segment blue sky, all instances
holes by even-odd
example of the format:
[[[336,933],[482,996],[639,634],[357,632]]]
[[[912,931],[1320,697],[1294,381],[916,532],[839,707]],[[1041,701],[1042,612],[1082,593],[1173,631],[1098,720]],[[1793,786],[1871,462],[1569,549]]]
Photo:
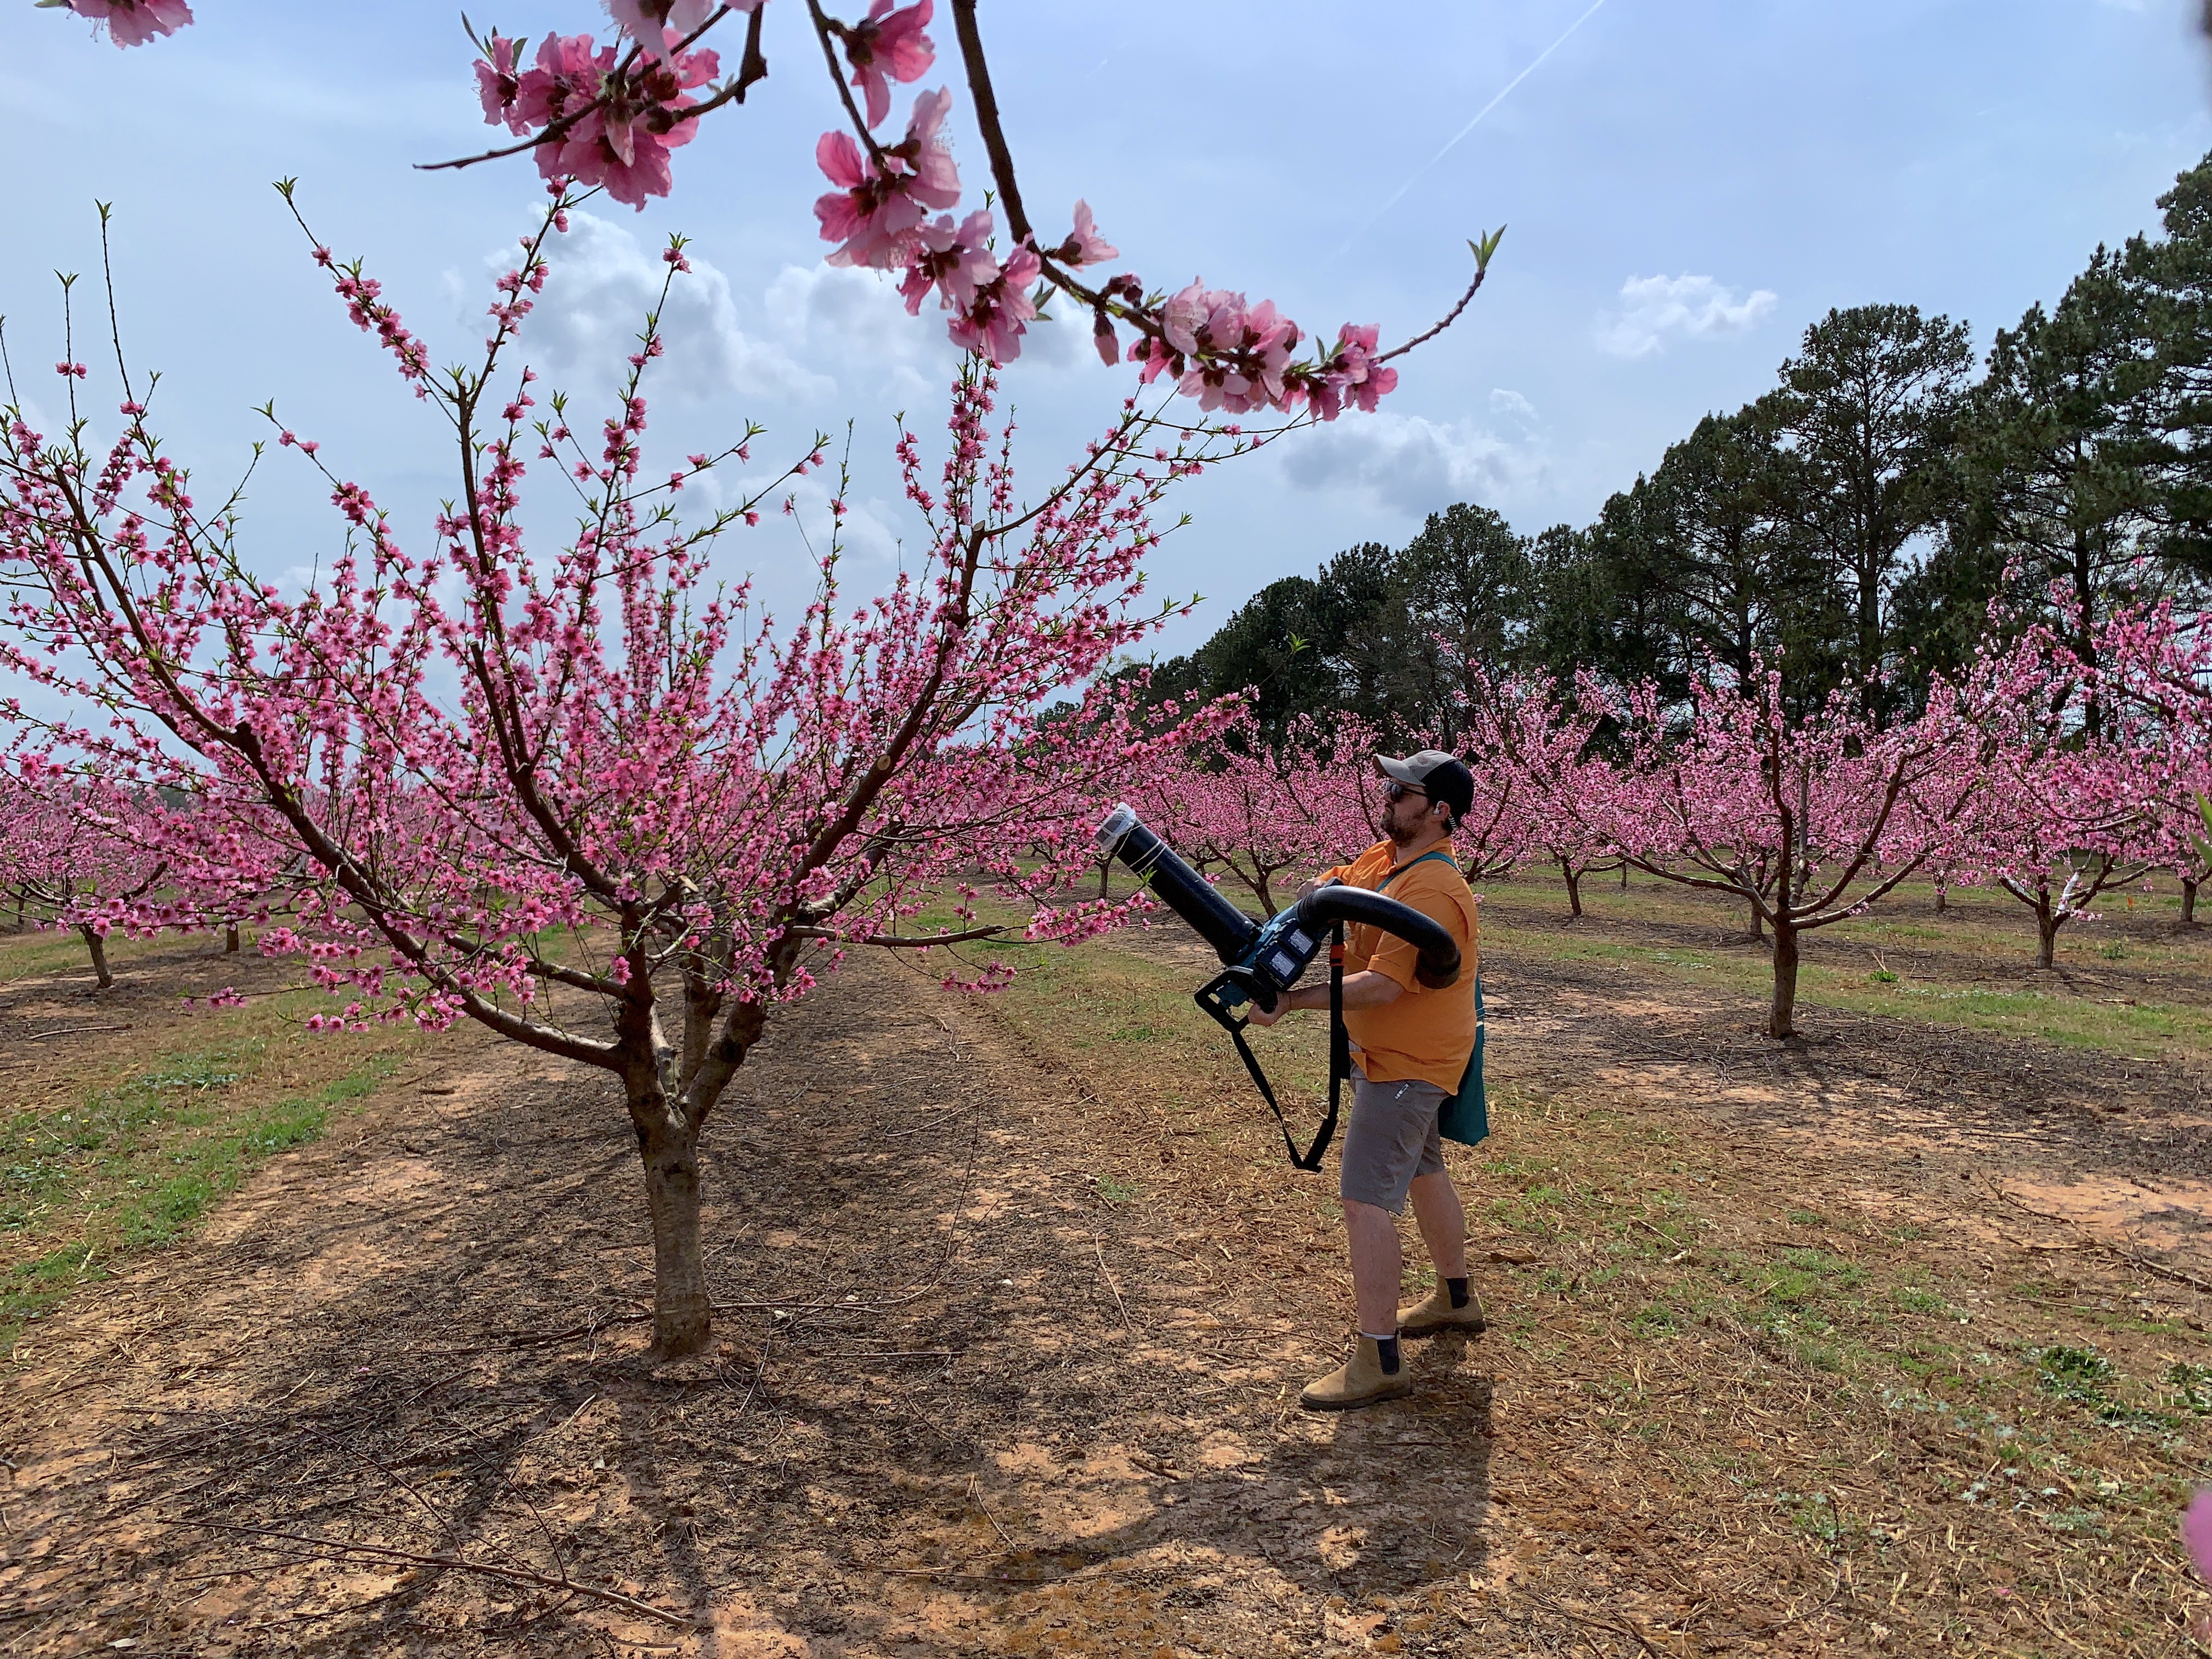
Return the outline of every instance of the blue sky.
[[[1163,586],[1208,602],[1161,643],[1187,647],[1256,587],[1364,538],[1401,542],[1427,512],[1462,499],[1495,506],[1522,530],[1587,518],[1708,411],[1757,396],[1806,326],[1832,306],[1895,300],[1971,320],[1978,343],[2062,288],[2096,246],[2152,225],[2155,195],[2212,147],[2212,80],[2185,0],[1863,1],[1527,0],[1364,5],[986,2],[981,14],[1032,215],[1057,229],[1080,194],[1132,270],[1170,288],[1194,276],[1275,301],[1313,331],[1371,319],[1391,342],[1429,325],[1464,283],[1468,235],[1510,225],[1491,283],[1455,330],[1411,358],[1383,416],[1346,418],[1197,483],[1179,502],[1194,519],[1152,562]],[[97,270],[93,200],[113,202],[122,319],[136,362],[165,370],[161,430],[209,482],[235,469],[265,399],[392,506],[416,541],[452,473],[449,443],[343,318],[268,182],[293,173],[316,232],[343,255],[361,254],[443,361],[475,339],[489,279],[540,198],[527,161],[436,173],[410,166],[483,146],[464,40],[447,1],[356,8],[196,0],[201,21],[173,40],[120,53],[74,19],[9,0],[0,9],[0,95],[20,157],[0,183],[0,304],[20,382],[49,411],[59,342],[53,270]],[[550,379],[588,398],[609,382],[671,229],[688,233],[700,270],[670,312],[671,355],[653,402],[672,456],[763,421],[762,454],[796,452],[816,428],[855,427],[854,574],[889,572],[906,521],[886,459],[894,410],[930,425],[953,359],[930,314],[910,322],[882,281],[819,264],[812,139],[835,119],[830,91],[794,0],[770,0],[769,80],[678,156],[678,194],[641,215],[608,204],[579,224],[526,337]],[[1110,412],[1133,377],[1096,364],[1081,327],[1040,330],[1006,380],[1035,478],[1047,477]],[[256,480],[248,544],[266,571],[303,570],[337,533],[313,480],[288,455]],[[793,597],[806,567],[789,526],[774,520],[729,556]],[[591,27],[597,8],[571,0],[481,14],[513,34]],[[1555,42],[1558,48],[1439,161],[1436,150]],[[973,197],[984,173],[963,112],[953,140]]]

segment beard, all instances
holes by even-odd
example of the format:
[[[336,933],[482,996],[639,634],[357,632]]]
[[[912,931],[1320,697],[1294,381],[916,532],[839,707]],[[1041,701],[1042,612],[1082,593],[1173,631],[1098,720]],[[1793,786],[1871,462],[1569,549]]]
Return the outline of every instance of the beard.
[[[1402,847],[1409,844],[1419,834],[1420,821],[1418,817],[1410,823],[1401,823],[1399,803],[1387,805],[1382,819],[1382,827],[1389,839],[1396,846]]]

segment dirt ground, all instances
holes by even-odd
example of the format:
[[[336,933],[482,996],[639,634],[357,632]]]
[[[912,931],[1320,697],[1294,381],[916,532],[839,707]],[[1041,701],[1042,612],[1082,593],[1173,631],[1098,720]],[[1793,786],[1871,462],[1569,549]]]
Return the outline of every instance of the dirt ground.
[[[1492,1331],[1407,1346],[1419,1389],[1404,1403],[1335,1418],[1302,1413],[1295,1391],[1339,1357],[1350,1315],[1332,1188],[1285,1170],[1230,1070],[1070,1061],[1050,1006],[964,999],[896,963],[860,962],[781,1018],[708,1132],[710,1267],[723,1342],[708,1358],[656,1365],[645,1352],[650,1262],[630,1133],[605,1079],[471,1036],[423,1051],[362,1109],[261,1170],[193,1239],[67,1303],[15,1352],[0,1419],[9,1485],[0,1509],[0,1650],[10,1654],[1026,1654],[2176,1652],[2203,1606],[2163,1519],[2204,1467],[2203,1425],[2086,1395],[1990,1411],[1997,1372],[2089,1344],[2129,1378],[2210,1360],[2206,1184],[2212,1082],[2202,1069],[1856,1016],[1820,1015],[1787,1050],[1756,1036],[1757,1002],[1612,966],[1491,955],[1494,1138],[1474,1155],[1455,1149]],[[1131,975],[1185,976],[1191,950],[1162,933],[1115,945]]]

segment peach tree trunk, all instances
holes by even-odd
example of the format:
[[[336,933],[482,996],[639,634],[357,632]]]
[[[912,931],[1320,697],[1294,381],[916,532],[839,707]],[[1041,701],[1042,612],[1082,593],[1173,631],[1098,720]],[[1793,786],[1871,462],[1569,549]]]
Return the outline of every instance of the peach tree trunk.
[[[1580,918],[1583,913],[1579,885],[1582,873],[1568,858],[1561,857],[1559,860],[1570,901],[1571,918]]]
[[[647,1066],[641,1078],[635,1068],[625,1080],[628,1104],[638,1139],[654,1246],[653,1332],[655,1350],[669,1358],[702,1352],[711,1338],[711,1303],[706,1282],[701,1224],[702,1183],[698,1152],[699,1132],[661,1086],[657,1069]]]
[[[103,938],[94,927],[80,924],[77,929],[87,947],[95,975],[97,986],[101,989],[112,988],[114,981],[105,952]]]
[[[1794,1036],[1794,1016],[1800,959],[1798,930],[1786,915],[1778,915],[1773,924],[1773,984],[1768,1034],[1776,1039],[1789,1039]]]

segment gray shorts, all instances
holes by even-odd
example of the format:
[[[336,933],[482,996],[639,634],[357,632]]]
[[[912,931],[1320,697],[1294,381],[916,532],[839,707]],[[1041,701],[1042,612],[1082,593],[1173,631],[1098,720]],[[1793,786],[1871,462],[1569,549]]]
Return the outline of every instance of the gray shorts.
[[[1417,1176],[1443,1172],[1439,1113],[1448,1091],[1421,1079],[1373,1083],[1355,1070],[1353,1102],[1342,1148],[1340,1194],[1342,1199],[1374,1205],[1396,1215],[1403,1212],[1411,1181]]]

